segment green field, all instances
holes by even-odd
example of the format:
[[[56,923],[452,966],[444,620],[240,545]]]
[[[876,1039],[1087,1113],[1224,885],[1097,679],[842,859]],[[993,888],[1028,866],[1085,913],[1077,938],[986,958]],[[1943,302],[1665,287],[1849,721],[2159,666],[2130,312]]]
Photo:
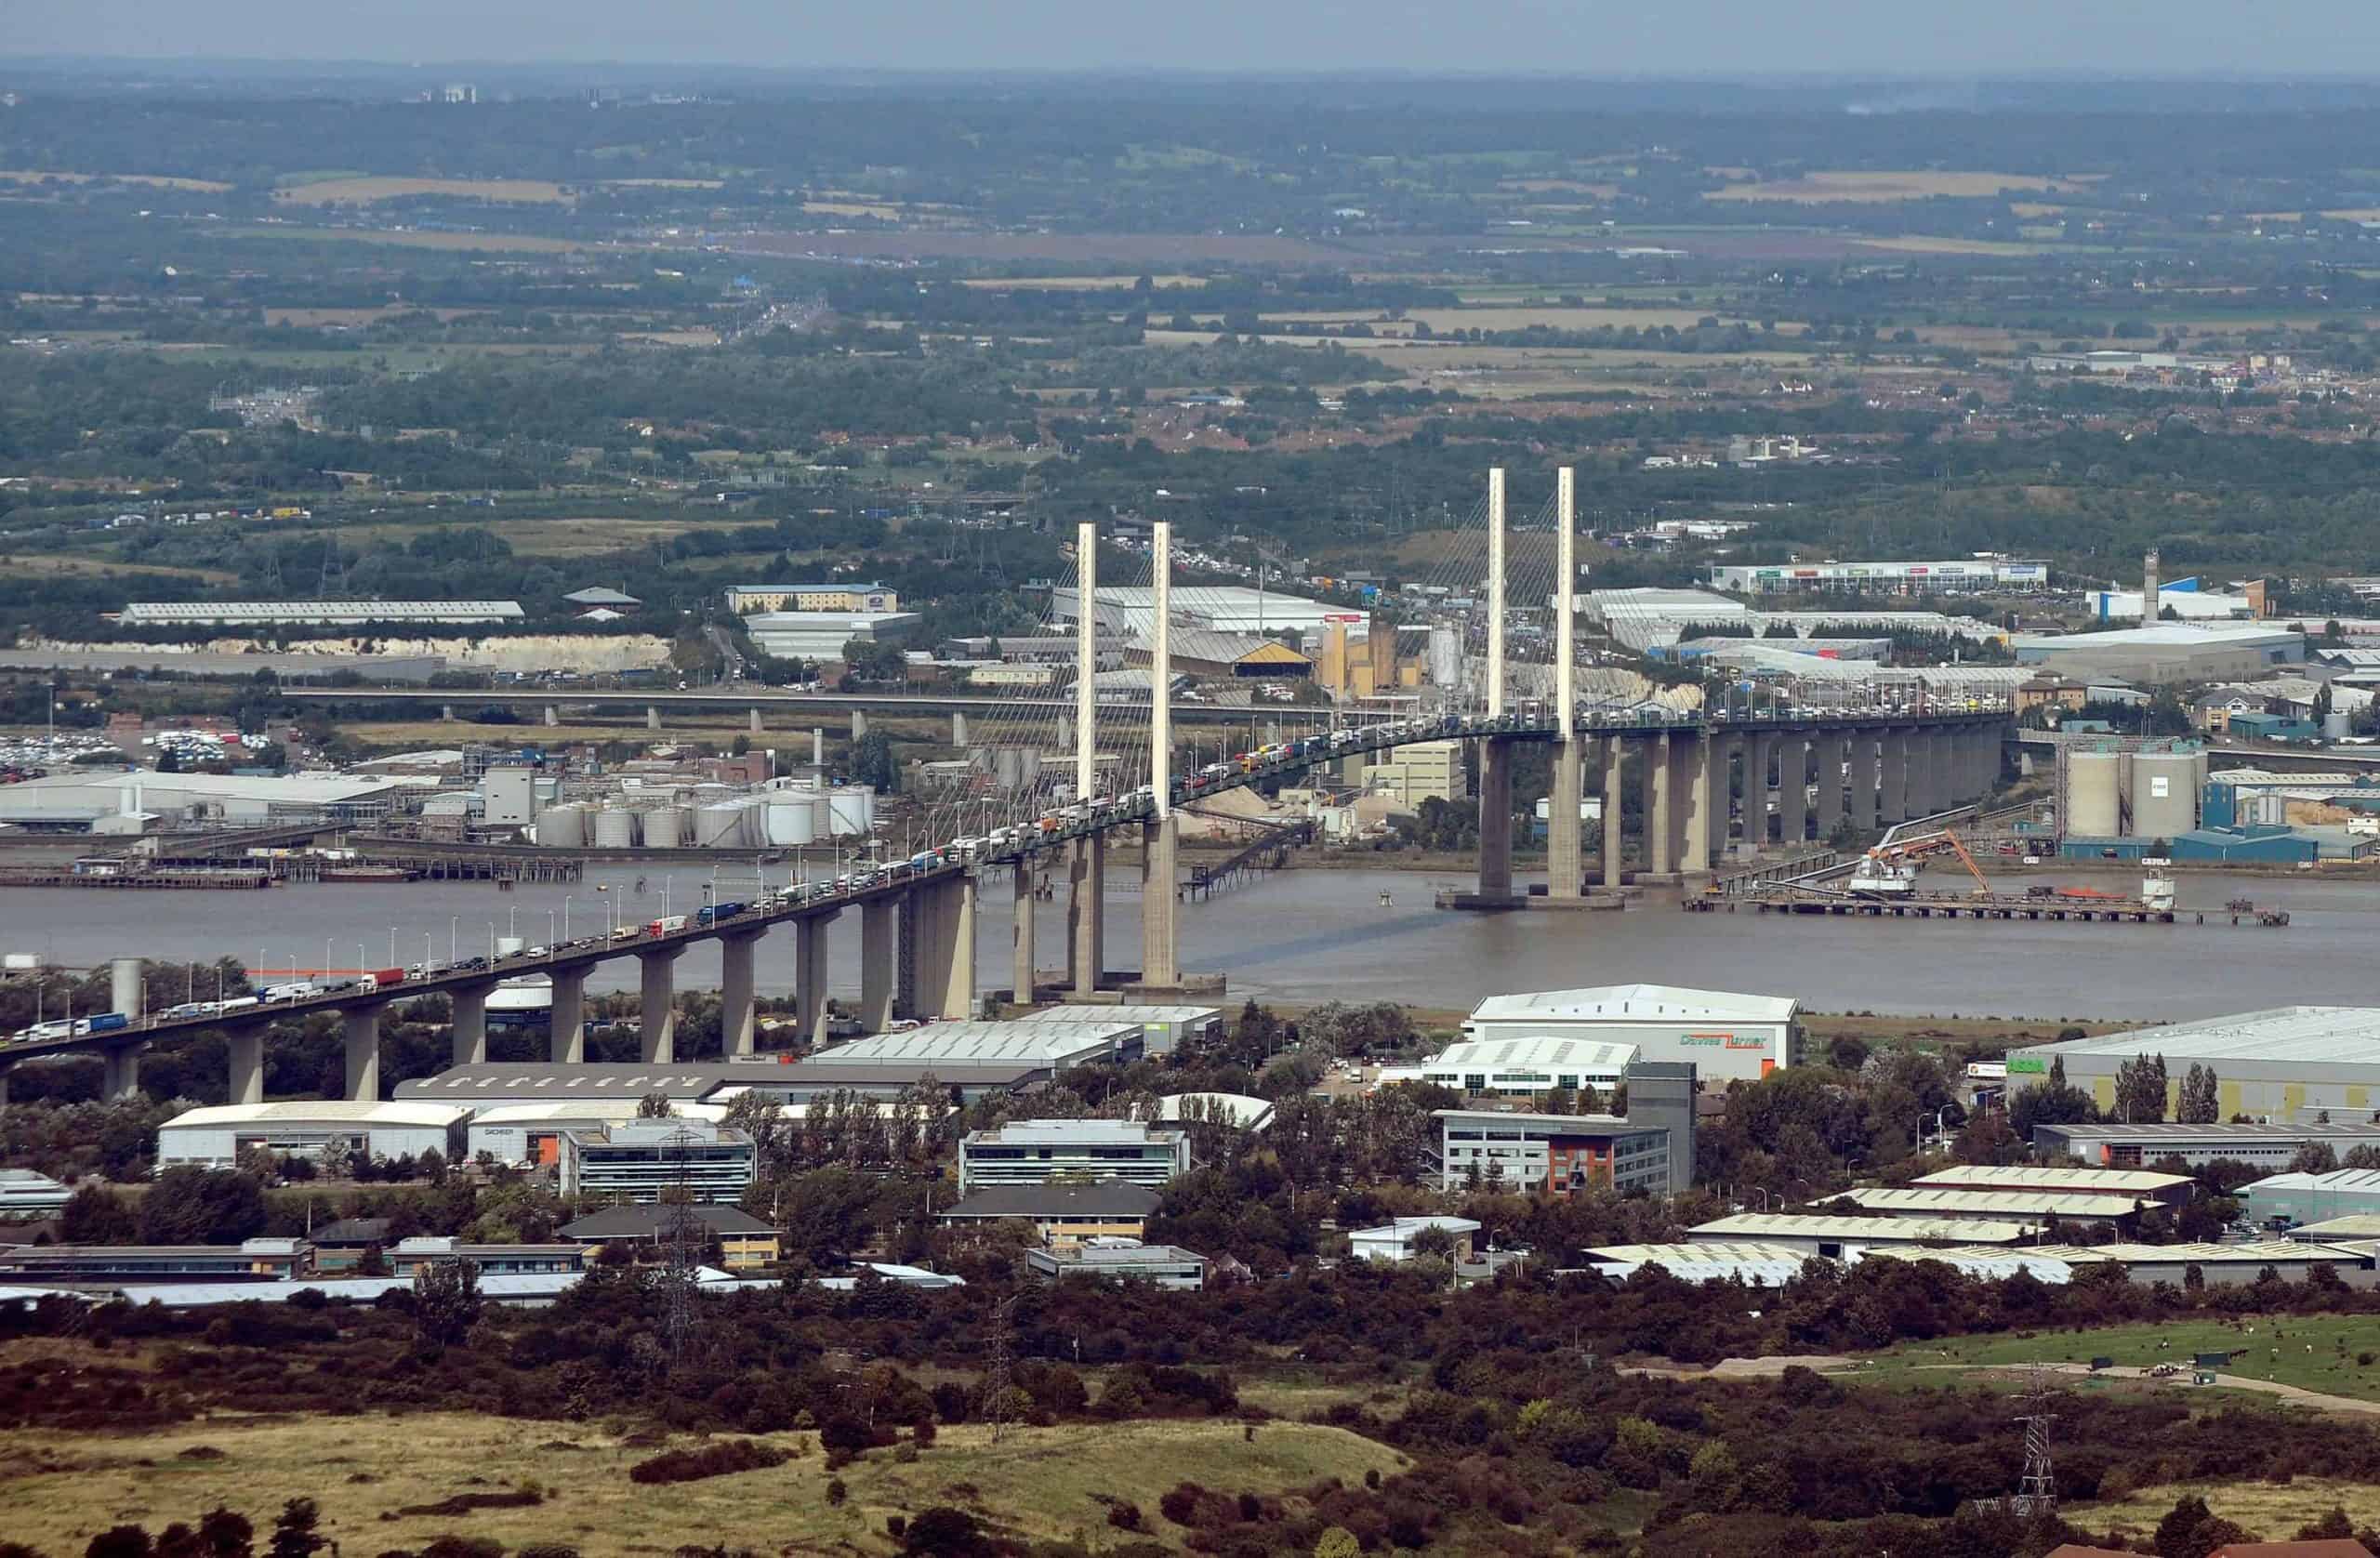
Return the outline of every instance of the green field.
[[[2030,1363],[2087,1365],[2093,1357],[2109,1357],[2121,1367],[2147,1367],[2170,1362],[2188,1369],[2196,1353],[2227,1352],[2233,1359],[2218,1372],[2237,1378],[2360,1400],[2380,1402],[2380,1326],[2369,1316],[2254,1315],[2235,1324],[2219,1320],[2129,1325],[2100,1328],[1954,1339],[1934,1343],[1907,1345],[1874,1356],[1861,1372],[1843,1378],[1870,1383],[1943,1385],[1961,1380],[1958,1367],[2019,1368]]]

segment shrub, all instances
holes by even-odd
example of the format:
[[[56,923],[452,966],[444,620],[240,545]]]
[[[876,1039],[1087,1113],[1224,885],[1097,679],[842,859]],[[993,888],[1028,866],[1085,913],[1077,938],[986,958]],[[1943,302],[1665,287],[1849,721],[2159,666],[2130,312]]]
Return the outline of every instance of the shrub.
[[[826,1488],[826,1499],[830,1507],[840,1507],[845,1503],[848,1498],[847,1485],[840,1478],[829,1480]]]
[[[697,1449],[669,1450],[635,1465],[629,1473],[633,1481],[642,1484],[664,1484],[684,1482],[777,1466],[792,1458],[785,1450],[757,1440],[722,1440]]]
[[[1122,1530],[1138,1532],[1144,1529],[1144,1515],[1137,1504],[1122,1499],[1109,1505],[1107,1515],[1108,1525]]]

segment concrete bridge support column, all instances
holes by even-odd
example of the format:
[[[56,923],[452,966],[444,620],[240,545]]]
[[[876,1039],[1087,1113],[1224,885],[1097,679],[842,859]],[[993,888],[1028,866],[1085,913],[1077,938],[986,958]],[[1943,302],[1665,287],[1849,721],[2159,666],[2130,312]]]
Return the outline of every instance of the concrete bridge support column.
[[[1034,1002],[1037,980],[1036,960],[1036,870],[1032,856],[1021,857],[1012,866],[1012,999],[1021,1006]]]
[[[453,989],[450,993],[452,1010],[452,1064],[456,1066],[483,1063],[487,1060],[486,1007],[491,985],[475,985]]]
[[[226,1034],[229,1055],[229,1084],[227,1102],[232,1104],[253,1104],[263,1102],[263,1050],[265,1031],[262,1027],[247,1027]]]
[[[1170,814],[1143,825],[1142,958],[1141,983],[1145,986],[1174,988],[1180,984],[1177,914],[1179,891],[1178,846],[1178,817]]]
[[[1512,776],[1510,742],[1491,737],[1484,741],[1480,751],[1478,894],[1482,899],[1503,899],[1512,896]]]
[[[721,1013],[722,1052],[725,1057],[748,1056],[754,1052],[756,1034],[755,964],[759,935],[721,936],[720,943],[721,958]]]
[[[1977,797],[1987,795],[1998,787],[2001,776],[2003,742],[1999,726],[1980,725],[1973,729]]]
[[[923,1015],[920,994],[926,984],[920,973],[924,957],[925,889],[914,887],[897,900],[898,937],[892,956],[892,993],[890,1010],[893,1019],[915,1020]]]
[[[1755,852],[1766,849],[1770,835],[1770,772],[1776,751],[1776,738],[1772,733],[1756,733],[1748,739],[1742,785],[1743,835],[1747,847]]]
[[[1879,820],[1883,826],[1899,823],[1908,819],[1908,752],[1906,733],[1898,730],[1885,730],[1880,739]]]
[[[5,1107],[9,1103],[8,1089],[9,1076],[14,1067],[0,1067],[0,1107]]]
[[[455,706],[451,704],[442,705],[441,719],[443,722],[452,723],[456,720]]]
[[[549,1013],[549,1059],[553,1064],[583,1064],[585,1058],[585,1024],[584,1014],[586,967],[572,969],[558,969],[552,971],[552,999]]]
[[[1645,748],[1646,799],[1644,809],[1644,867],[1650,877],[1667,880],[1676,871],[1675,855],[1678,774],[1675,762],[1677,743],[1667,731],[1654,735]]]
[[[139,1042],[103,1051],[102,1098],[108,1102],[136,1097],[139,1090],[139,1059],[147,1046]]]
[[[963,1020],[971,1016],[973,1005],[974,941],[977,890],[974,877],[964,875],[936,884],[927,891],[929,957],[926,962],[932,977],[925,991],[935,1015],[945,1020]]]
[[[1968,799],[1958,761],[1958,732],[1953,727],[1939,727],[1934,734],[1931,743],[1935,791],[1939,807],[1953,806]]]
[[[138,1023],[145,1013],[144,963],[139,957],[120,957],[111,959],[111,1010],[124,1014],[129,1022]]]
[[[864,1031],[873,1034],[884,1032],[891,1024],[895,986],[896,945],[900,915],[897,904],[888,900],[873,900],[862,904],[861,984],[859,1020]]]
[[[964,749],[968,744],[968,728],[967,716],[963,710],[953,710],[951,714],[951,744],[955,748]]]
[[[1554,898],[1577,898],[1583,889],[1582,826],[1580,815],[1583,796],[1584,742],[1573,733],[1567,733],[1554,747],[1548,824],[1548,892]]]
[[[1711,818],[1717,798],[1720,771],[1720,744],[1713,733],[1705,732],[1699,738],[1681,736],[1673,744],[1673,756],[1685,766],[1685,803],[1680,817],[1682,838],[1678,869],[1686,877],[1707,877],[1711,870]]]
[[[660,712],[657,706],[648,705],[645,713],[645,728],[649,731],[659,731],[661,727]]]
[[[1880,805],[1878,737],[1874,732],[1862,730],[1854,733],[1851,745],[1849,786],[1850,818],[1854,826],[1863,832],[1872,832],[1877,828]]]
[[[763,733],[762,712],[757,706],[747,710],[747,730],[749,733],[758,735]]]
[[[1624,765],[1625,743],[1618,735],[1607,735],[1602,739],[1604,765],[1600,883],[1609,891],[1621,886],[1624,870]]]
[[[379,1076],[379,1019],[382,1008],[375,1006],[347,1010],[344,1013],[344,1096],[350,1101],[375,1102],[380,1099]]]
[[[674,1062],[674,965],[680,954],[676,946],[647,950],[638,954],[641,970],[641,1060],[647,1063],[668,1063]]]
[[[1807,838],[1809,738],[1797,733],[1779,736],[1777,768],[1780,846],[1789,852],[1801,850]]]
[[[1076,839],[1070,858],[1070,883],[1067,913],[1069,984],[1078,998],[1096,995],[1104,970],[1104,833],[1096,833]]]
[[[1705,766],[1710,799],[1708,843],[1710,863],[1713,870],[1726,856],[1732,833],[1731,801],[1736,759],[1744,746],[1740,738],[1733,733],[1707,735]]]
[[[1822,842],[1830,839],[1843,821],[1845,789],[1843,770],[1844,744],[1840,733],[1827,732],[1813,742],[1813,765],[1816,786],[1816,838]]]
[[[826,972],[829,928],[836,916],[828,913],[796,921],[796,1024],[802,1038],[814,1047],[826,1043],[830,1018]],[[863,947],[864,974],[866,952]]]
[[[854,708],[850,711],[850,737],[855,742],[868,733],[868,723],[866,710]]]
[[[1920,726],[1900,733],[1905,794],[1904,821],[1929,814],[1937,809],[1933,790],[1933,772],[1926,731]]]
[[[558,708],[554,706],[549,705],[545,706],[543,713],[543,724],[548,727],[555,727],[561,724]]]

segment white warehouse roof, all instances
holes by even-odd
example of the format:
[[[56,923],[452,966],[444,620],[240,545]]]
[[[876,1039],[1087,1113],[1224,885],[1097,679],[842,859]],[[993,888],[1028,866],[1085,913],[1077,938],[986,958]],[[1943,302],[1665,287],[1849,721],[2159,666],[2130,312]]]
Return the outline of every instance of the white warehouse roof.
[[[903,1032],[871,1036],[818,1050],[807,1057],[807,1063],[827,1065],[869,1063],[929,1063],[941,1060],[972,1063],[1013,1062],[1049,1065],[1064,1063],[1089,1051],[1106,1050],[1142,1032],[1141,1024],[1129,1023],[1046,1021],[1030,1023],[971,1022],[939,1023]]]
[[[1917,1243],[1928,1241],[1966,1245],[2015,1244],[2034,1231],[2029,1224],[1953,1219],[1924,1219],[1755,1212],[1734,1214],[1691,1228],[1687,1235],[1697,1243],[1711,1238],[1726,1240],[1806,1239],[1839,1240],[1855,1243]]]
[[[1478,1004],[1471,1015],[1470,1022],[1514,1023],[1538,1019],[1554,1020],[1765,1022],[1790,1022],[1798,1010],[1798,1000],[1789,997],[1769,997],[1647,984],[1634,984],[1489,997]]]
[[[1940,1170],[1911,1181],[1912,1187],[1924,1189],[1994,1189],[2043,1191],[2109,1196],[2147,1195],[2191,1182],[2189,1176],[2138,1169],[2086,1168],[2043,1168],[2010,1165],[1976,1165]]]
[[[2192,1061],[2246,1061],[2307,1063],[2380,1063],[2380,1007],[2290,1006],[2219,1018],[2122,1031],[2012,1050],[2010,1056],[2040,1057],[2045,1069],[2049,1059],[2061,1055],[2130,1058],[2141,1054],[2162,1054],[2170,1070]]]
[[[376,1101],[305,1100],[198,1107],[173,1117],[162,1129],[231,1127],[299,1121],[401,1127],[446,1128],[464,1118],[470,1111],[452,1105]]]
[[[125,625],[336,624],[382,622],[469,622],[521,619],[524,614],[518,602],[506,601],[337,601],[177,602],[133,602],[123,607],[118,619]]]
[[[1946,1189],[1884,1188],[1852,1190],[1846,1196],[1865,1209],[1898,1214],[1907,1211],[1937,1211],[1948,1217],[2004,1216],[2014,1218],[2099,1219],[2127,1215],[2140,1198],[2129,1193],[2086,1194],[2028,1190],[1977,1191]]]
[[[1619,1076],[1637,1055],[1637,1046],[1551,1036],[1540,1036],[1459,1040],[1415,1068],[1426,1073],[1464,1070],[1495,1073],[1521,1071],[1579,1073]]]

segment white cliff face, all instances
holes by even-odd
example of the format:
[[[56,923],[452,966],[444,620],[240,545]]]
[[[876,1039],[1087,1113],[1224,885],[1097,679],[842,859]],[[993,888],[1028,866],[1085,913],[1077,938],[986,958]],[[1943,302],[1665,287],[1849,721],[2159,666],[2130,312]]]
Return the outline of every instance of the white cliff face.
[[[234,655],[272,654],[332,658],[441,656],[456,670],[522,671],[566,669],[595,672],[659,667],[668,664],[670,641],[652,635],[603,636],[515,634],[478,639],[387,636],[309,639],[280,645],[250,636],[220,636],[165,645],[109,641],[78,642],[56,646],[80,653],[139,654],[191,653]]]

